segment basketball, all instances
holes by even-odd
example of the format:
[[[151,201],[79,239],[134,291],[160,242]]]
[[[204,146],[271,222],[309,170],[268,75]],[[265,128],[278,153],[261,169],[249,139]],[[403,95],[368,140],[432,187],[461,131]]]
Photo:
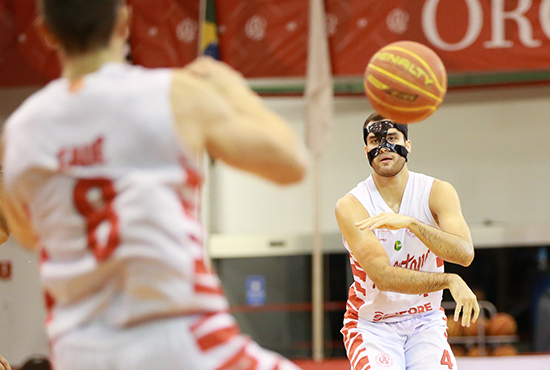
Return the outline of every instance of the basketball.
[[[483,328],[484,332],[487,333],[489,328],[489,320],[488,320],[483,317],[479,317],[476,323],[470,323],[470,327],[463,327],[463,335],[466,336],[477,336],[478,334],[479,328]]]
[[[450,337],[460,337],[463,333],[463,328],[461,325],[460,321],[456,321],[455,322],[452,317],[448,318],[447,323],[448,330],[447,330],[449,338]]]
[[[466,356],[469,357],[478,357],[480,356],[480,352],[478,347],[477,346],[473,346],[466,352]]]
[[[516,348],[512,345],[508,344],[504,345],[502,345],[496,348],[492,351],[492,356],[514,356],[518,354],[518,352]]]
[[[367,65],[364,78],[364,88],[369,101],[374,110],[383,116],[398,123],[413,123],[423,120],[436,111],[444,99],[447,89],[447,74],[443,63],[437,54],[427,46],[413,41],[399,41],[387,45],[374,54]]]
[[[506,313],[498,313],[492,317],[490,321],[489,331],[489,335],[494,336],[511,335],[515,335],[517,332],[517,323],[513,316]]]
[[[451,347],[452,351],[456,358],[457,357],[463,357],[467,355],[467,352],[463,345],[451,345]]]

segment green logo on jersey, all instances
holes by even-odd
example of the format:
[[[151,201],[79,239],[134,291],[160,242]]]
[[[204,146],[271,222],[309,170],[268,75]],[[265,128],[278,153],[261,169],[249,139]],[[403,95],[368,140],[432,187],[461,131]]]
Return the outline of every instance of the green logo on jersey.
[[[395,242],[394,247],[395,250],[398,251],[402,249],[402,245],[401,240],[400,242],[399,240]]]

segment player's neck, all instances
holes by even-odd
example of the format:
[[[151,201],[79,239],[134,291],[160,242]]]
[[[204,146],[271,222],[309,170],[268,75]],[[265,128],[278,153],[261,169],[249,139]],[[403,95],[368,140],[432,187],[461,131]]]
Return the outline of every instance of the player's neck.
[[[105,48],[83,54],[70,56],[64,55],[60,56],[63,67],[62,77],[72,80],[81,78],[88,74],[95,72],[101,68],[106,63],[123,63],[124,61],[123,53],[119,52],[116,48],[112,47],[108,48]]]
[[[399,211],[401,202],[404,192],[409,177],[409,173],[406,163],[402,170],[394,176],[390,177],[385,177],[378,175],[375,171],[373,174],[373,179],[380,194],[389,207],[397,214]]]

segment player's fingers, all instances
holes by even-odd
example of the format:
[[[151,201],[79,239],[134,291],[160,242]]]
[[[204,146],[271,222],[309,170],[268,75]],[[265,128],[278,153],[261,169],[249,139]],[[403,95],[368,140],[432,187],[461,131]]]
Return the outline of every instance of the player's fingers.
[[[460,313],[462,308],[462,304],[460,304],[457,302],[454,314],[454,321],[457,322],[459,321],[460,317]]]
[[[0,370],[11,370],[11,368],[8,362],[4,357],[0,356]]]
[[[381,221],[373,222],[375,223],[371,224],[369,228],[371,231],[376,229],[381,228],[385,225],[385,223],[382,219]]]
[[[472,308],[471,304],[467,303],[463,306],[462,319],[462,326],[464,326],[469,327],[470,325]]]
[[[476,323],[480,314],[480,307],[477,301],[475,301],[474,304],[474,315],[472,319],[472,322]]]

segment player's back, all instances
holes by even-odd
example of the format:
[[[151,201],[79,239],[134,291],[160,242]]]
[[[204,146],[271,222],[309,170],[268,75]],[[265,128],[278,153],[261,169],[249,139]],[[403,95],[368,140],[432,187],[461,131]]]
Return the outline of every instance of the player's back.
[[[65,79],[56,80],[30,98],[10,119],[5,127],[6,145],[4,163],[5,183],[22,203],[26,204],[40,241],[41,253],[41,277],[48,294],[50,309],[48,331],[52,337],[84,324],[93,324],[119,327],[145,320],[174,315],[227,309],[227,304],[216,276],[206,269],[203,260],[203,231],[196,215],[196,197],[201,181],[193,156],[182,147],[174,129],[170,98],[171,70],[153,70],[117,64],[106,64],[98,71],[72,83]]]

